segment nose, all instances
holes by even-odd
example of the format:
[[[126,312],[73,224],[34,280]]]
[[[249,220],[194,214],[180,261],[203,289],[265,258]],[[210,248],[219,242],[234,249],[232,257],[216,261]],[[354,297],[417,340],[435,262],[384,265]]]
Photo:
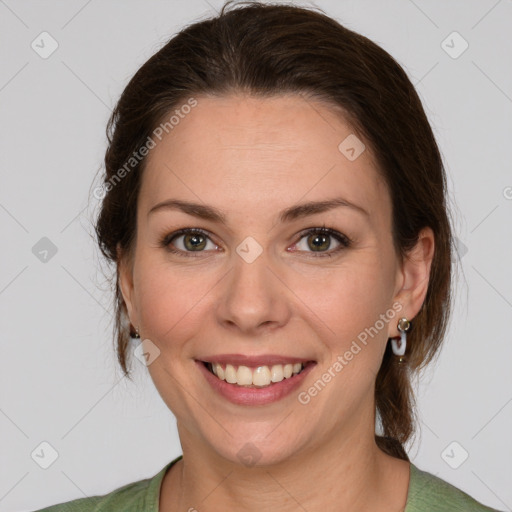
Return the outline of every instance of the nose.
[[[233,267],[223,282],[217,308],[217,319],[225,327],[242,333],[255,335],[274,330],[283,326],[288,322],[291,314],[290,304],[287,298],[289,294],[285,284],[279,277],[279,269],[271,268],[264,252],[252,262],[246,261],[236,253],[233,254]]]

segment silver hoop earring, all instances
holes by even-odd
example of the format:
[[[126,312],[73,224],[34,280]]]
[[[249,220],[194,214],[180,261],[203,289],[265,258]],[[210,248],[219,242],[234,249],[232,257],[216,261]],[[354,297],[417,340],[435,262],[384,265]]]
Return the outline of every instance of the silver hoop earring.
[[[391,344],[394,355],[400,356],[399,362],[404,362],[404,357],[407,345],[407,332],[410,328],[411,324],[407,318],[403,317],[398,321],[397,328],[400,333],[400,338],[391,338]]]

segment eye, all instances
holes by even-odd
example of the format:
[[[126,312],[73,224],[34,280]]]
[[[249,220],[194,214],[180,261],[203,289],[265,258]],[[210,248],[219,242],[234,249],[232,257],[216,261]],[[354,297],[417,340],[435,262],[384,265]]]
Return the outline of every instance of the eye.
[[[300,239],[292,247],[291,252],[296,251],[310,253],[310,256],[317,257],[330,257],[351,245],[351,240],[343,234],[333,229],[324,226],[321,227],[309,229],[300,233]],[[197,228],[184,228],[163,237],[160,242],[161,246],[172,253],[180,255],[194,257],[193,253],[201,253],[219,248],[211,239],[209,234],[204,230]],[[332,238],[337,245],[332,250]]]
[[[330,257],[334,254],[350,246],[351,242],[346,236],[339,232],[330,228],[322,227],[317,228],[313,228],[301,233],[301,239],[292,247],[304,252],[311,252],[313,257]],[[334,239],[336,244],[333,250],[332,248],[332,239]]]
[[[186,253],[198,252],[200,253],[206,250],[210,250],[218,248],[218,246],[212,242],[208,234],[203,230],[196,228],[185,228],[165,236],[161,241],[161,246],[173,253],[176,253],[181,255],[192,256],[192,255]]]

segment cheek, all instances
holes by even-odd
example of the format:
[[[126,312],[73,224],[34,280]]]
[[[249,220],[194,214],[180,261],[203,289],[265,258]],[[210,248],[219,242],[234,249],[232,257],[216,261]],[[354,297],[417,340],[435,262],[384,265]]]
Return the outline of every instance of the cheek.
[[[212,276],[197,270],[172,267],[169,264],[141,259],[140,262],[137,282],[139,314],[144,331],[144,337],[151,339],[158,346],[168,351],[177,351],[180,347],[180,341],[184,341],[191,337],[201,323],[201,318],[204,318],[204,308],[207,301],[208,292],[214,287],[215,281]]]
[[[375,324],[376,320],[391,307],[390,299],[393,292],[390,270],[373,249],[355,253],[342,264],[327,271],[323,269],[296,277],[290,287],[302,299],[304,314],[308,308],[311,312],[309,316],[316,319],[316,324],[324,324],[325,332],[337,350],[341,349],[361,332]]]
[[[391,261],[383,257],[385,251],[379,250],[373,245],[352,252],[344,260],[329,267],[303,264],[281,269],[283,281],[290,290],[269,287],[269,293],[277,294],[278,300],[287,301],[286,306],[295,311],[295,321],[308,323],[312,330],[310,338],[319,337],[329,346],[331,352],[338,354],[345,352],[353,341],[366,329],[374,325],[380,314],[390,307],[392,285],[390,275]],[[187,350],[186,341],[198,336],[205,326],[215,324],[214,316],[218,302],[226,299],[229,290],[222,282],[223,271],[194,264],[181,266],[164,261],[148,251],[140,255],[135,271],[138,310],[144,337],[153,341],[159,348],[175,355],[180,350]]]

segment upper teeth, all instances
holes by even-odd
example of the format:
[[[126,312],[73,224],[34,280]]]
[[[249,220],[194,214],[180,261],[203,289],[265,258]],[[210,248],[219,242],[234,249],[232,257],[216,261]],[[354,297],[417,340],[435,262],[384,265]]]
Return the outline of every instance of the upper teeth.
[[[302,363],[269,366],[259,366],[253,370],[246,366],[240,365],[237,370],[232,364],[227,364],[224,369],[219,363],[211,363],[210,367],[212,371],[219,379],[224,380],[229,383],[244,386],[248,386],[253,385],[261,387],[267,386],[273,383],[279,382],[286,378],[290,378],[292,375],[297,374],[304,368]]]

